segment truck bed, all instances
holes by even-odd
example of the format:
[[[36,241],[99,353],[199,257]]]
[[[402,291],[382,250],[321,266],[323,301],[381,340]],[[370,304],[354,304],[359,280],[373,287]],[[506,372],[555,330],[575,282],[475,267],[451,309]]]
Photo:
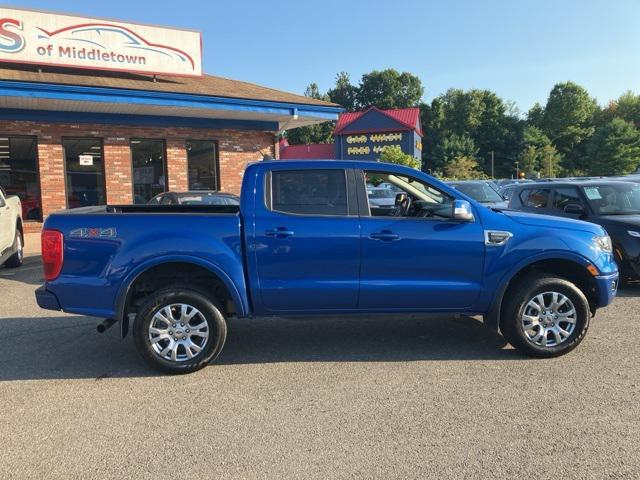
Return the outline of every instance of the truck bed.
[[[48,283],[48,289],[56,295],[63,310],[73,313],[82,313],[105,318],[114,318],[118,296],[122,287],[139,273],[156,264],[170,262],[188,262],[207,268],[220,268],[245,291],[243,266],[241,230],[241,217],[237,206],[188,206],[110,205],[106,206],[85,207],[57,212],[48,217],[45,228],[57,230],[64,235],[64,264],[58,279]]]

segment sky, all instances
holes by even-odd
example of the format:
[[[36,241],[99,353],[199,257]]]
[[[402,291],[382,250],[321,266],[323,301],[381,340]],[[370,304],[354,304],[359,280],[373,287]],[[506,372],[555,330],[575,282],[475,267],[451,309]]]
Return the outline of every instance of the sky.
[[[302,93],[310,82],[316,82],[322,91],[332,88],[337,72],[348,71],[354,84],[368,71],[390,68],[413,73],[421,78],[425,91],[424,100],[429,101],[450,88],[475,88],[490,89],[525,112],[536,102],[544,103],[554,83],[570,80],[582,85],[603,105],[628,90],[640,93],[640,0],[514,0],[510,1],[480,0],[405,1],[401,0],[282,0],[275,2],[264,0],[182,0],[169,2],[160,0],[111,0],[100,2],[81,0],[29,0],[9,2],[3,5],[47,10],[200,30],[203,35],[205,73],[251,82],[295,93]]]

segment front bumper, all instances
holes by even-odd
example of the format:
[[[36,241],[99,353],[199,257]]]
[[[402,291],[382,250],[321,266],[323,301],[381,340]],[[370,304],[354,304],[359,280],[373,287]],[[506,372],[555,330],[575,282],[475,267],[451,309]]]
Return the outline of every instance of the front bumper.
[[[59,302],[56,296],[52,292],[48,291],[44,285],[35,290],[36,301],[40,308],[51,310],[61,310]]]
[[[594,277],[596,284],[596,294],[597,308],[601,308],[610,304],[616,296],[619,282],[619,275],[616,271],[616,273],[608,275]]]

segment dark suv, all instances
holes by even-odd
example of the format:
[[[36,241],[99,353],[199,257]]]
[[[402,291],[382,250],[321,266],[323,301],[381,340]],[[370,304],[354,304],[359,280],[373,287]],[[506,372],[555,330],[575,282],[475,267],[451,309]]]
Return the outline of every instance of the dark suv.
[[[534,213],[567,217],[584,220],[601,225],[608,233],[612,239],[616,258],[621,270],[621,279],[640,279],[640,184],[619,181],[601,180],[581,181],[525,184],[517,187],[510,199],[509,208]]]

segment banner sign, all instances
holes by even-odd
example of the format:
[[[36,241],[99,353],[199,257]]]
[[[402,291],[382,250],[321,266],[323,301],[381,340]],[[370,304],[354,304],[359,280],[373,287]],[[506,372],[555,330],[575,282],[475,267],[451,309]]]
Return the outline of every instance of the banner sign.
[[[90,69],[187,76],[202,76],[201,36],[199,32],[144,25],[10,8],[0,7],[0,62],[63,66]]]

